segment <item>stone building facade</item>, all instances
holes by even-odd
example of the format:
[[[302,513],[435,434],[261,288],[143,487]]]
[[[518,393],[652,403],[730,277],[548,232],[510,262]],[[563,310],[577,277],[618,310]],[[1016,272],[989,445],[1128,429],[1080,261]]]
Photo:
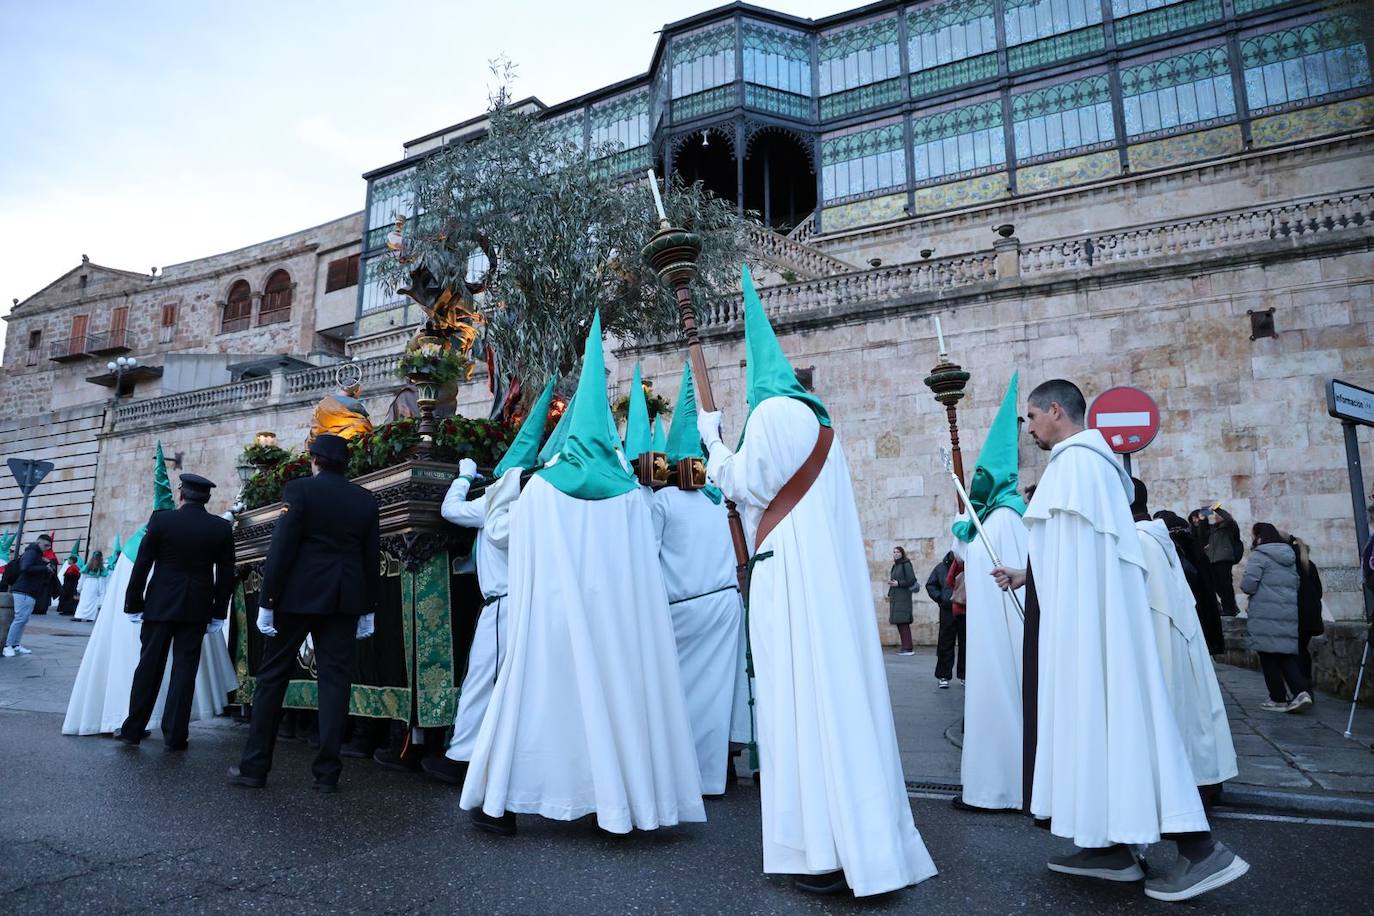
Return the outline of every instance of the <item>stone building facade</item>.
[[[284,366],[302,369],[339,360],[353,325],[361,214],[354,215],[252,246],[142,274],[102,267],[83,256],[81,264],[11,310],[0,378],[0,404],[5,405],[0,430],[0,460],[18,456],[52,461],[56,468],[31,496],[25,532],[56,531],[57,550],[64,550],[80,536],[87,545],[107,546],[115,530],[91,529],[92,508],[125,516],[115,528],[128,532],[143,520],[133,508],[151,505],[134,494],[150,480],[151,450],[139,476],[119,477],[125,469],[103,441],[120,435],[115,415],[127,405],[267,374]],[[7,472],[0,483],[0,528],[15,529],[21,496]],[[201,470],[188,450],[166,440],[166,451],[185,470]],[[120,376],[105,367],[120,355],[136,357],[139,367]]]

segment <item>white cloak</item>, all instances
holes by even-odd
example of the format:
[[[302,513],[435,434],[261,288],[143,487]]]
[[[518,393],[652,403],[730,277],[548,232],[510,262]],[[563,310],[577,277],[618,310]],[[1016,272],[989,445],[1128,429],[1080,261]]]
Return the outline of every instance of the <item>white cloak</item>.
[[[1033,816],[1050,819],[1053,834],[1070,838],[1080,847],[1102,847],[1117,843],[1146,844],[1158,841],[1160,834],[1208,830],[1207,821],[1174,716],[1162,674],[1145,583],[1145,566],[1129,506],[1135,488],[1099,432],[1087,429],[1056,445],[1024,517],[1029,529],[1029,555],[1039,606],[1037,744],[1031,807]]]
[[[101,608],[86,647],[72,690],[61,733],[68,735],[108,734],[120,727],[128,715],[128,706],[133,676],[141,652],[140,626],[131,623],[124,611],[125,597],[134,561],[122,553],[107,581]],[[212,718],[222,713],[229,693],[238,688],[236,672],[228,654],[227,626],[218,634],[207,634],[204,639],[196,678],[191,719]],[[161,688],[147,727],[155,731],[159,726],[171,668],[170,655]]]
[[[99,613],[105,592],[108,586],[110,578],[109,574],[98,576],[83,575],[78,582],[79,602],[74,614],[74,620],[94,621]]]
[[[756,679],[755,704],[762,777],[761,792],[764,872],[787,874],[818,874],[841,869],[857,897],[889,892],[927,879],[937,871],[914,825],[897,745],[868,568],[845,454],[837,435],[819,477],[798,504],[756,548],[750,588],[749,624]],[[753,410],[737,454],[718,442],[712,444],[708,474],[741,509],[751,544],[765,508],[804,462],[816,443],[819,424],[811,408],[794,398],[767,398]]]
[[[599,827],[615,834],[705,819],[695,748],[685,706],[662,572],[652,549],[654,535],[648,505],[639,489],[604,500],[581,500],[565,495],[538,475],[527,484],[511,515],[508,649],[474,748],[460,803],[465,810],[480,806],[492,817],[510,811],[569,821],[595,812]]]
[[[715,505],[703,492],[666,487],[652,494],[652,516],[675,637],[688,714],[695,740],[703,793],[716,796],[724,792],[738,679],[742,671],[743,610],[735,573],[735,559],[724,505]]]
[[[1135,522],[1147,568],[1147,587],[1164,679],[1195,780],[1199,786],[1218,784],[1238,774],[1237,761],[1225,707],[1196,610],[1195,600],[1164,521],[1160,520]]]
[[[474,545],[479,586],[486,601],[480,613],[467,659],[467,667],[458,697],[452,737],[445,756],[460,763],[470,760],[478,731],[488,706],[507,639],[507,604],[509,509],[519,495],[520,468],[512,468],[475,500],[466,501],[470,482],[460,477],[453,482],[442,504],[441,513],[451,524],[479,529]]]
[[[991,809],[1022,808],[1022,713],[1023,620],[1009,594],[999,589],[991,575],[993,564],[987,551],[977,536],[971,543],[958,542],[959,553],[965,561],[966,613],[966,635],[969,676],[964,691],[964,721],[961,766],[962,798],[969,805]],[[994,509],[982,525],[1002,564],[1015,568],[1026,566],[1028,534],[1019,514],[1008,506]],[[1024,588],[1015,594],[1025,607]]]

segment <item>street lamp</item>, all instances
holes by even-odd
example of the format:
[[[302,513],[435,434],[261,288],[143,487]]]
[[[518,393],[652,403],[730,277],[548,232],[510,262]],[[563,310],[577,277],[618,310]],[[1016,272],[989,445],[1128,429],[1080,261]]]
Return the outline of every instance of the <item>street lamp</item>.
[[[238,515],[246,510],[245,497],[245,492],[247,484],[257,470],[256,466],[246,461],[241,461],[236,467],[236,471],[241,483],[241,487],[232,506],[220,516],[231,522],[235,522]]]
[[[115,375],[114,398],[115,404],[119,400],[122,384],[122,379],[125,373],[137,368],[138,360],[134,357],[127,357],[121,356],[114,360],[107,362],[106,366],[107,370]]]

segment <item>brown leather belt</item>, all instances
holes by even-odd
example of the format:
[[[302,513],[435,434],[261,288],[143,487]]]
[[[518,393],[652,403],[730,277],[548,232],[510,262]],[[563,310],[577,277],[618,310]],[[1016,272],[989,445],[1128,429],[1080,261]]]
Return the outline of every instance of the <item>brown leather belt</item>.
[[[780,490],[764,511],[757,529],[754,547],[756,552],[772,531],[804,497],[818,477],[826,461],[835,434],[831,427],[822,425],[819,430],[817,441],[810,454],[802,465]]]

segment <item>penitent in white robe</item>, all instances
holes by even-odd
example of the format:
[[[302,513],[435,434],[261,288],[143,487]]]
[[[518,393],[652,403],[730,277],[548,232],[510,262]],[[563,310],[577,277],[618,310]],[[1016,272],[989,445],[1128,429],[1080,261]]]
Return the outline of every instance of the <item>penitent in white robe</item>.
[[[132,623],[124,612],[125,596],[133,568],[133,559],[122,553],[109,576],[100,611],[87,644],[71,693],[61,733],[68,735],[108,734],[122,725],[127,716],[132,679],[141,651],[140,626]],[[191,719],[212,718],[222,713],[229,694],[238,688],[237,676],[227,651],[227,625],[220,633],[205,635],[196,677]],[[170,657],[148,728],[156,730],[159,725],[171,670]]]
[[[109,574],[99,576],[83,575],[78,582],[78,588],[80,599],[74,614],[74,619],[85,621],[94,621],[99,613],[105,592],[111,579]]]
[[[460,803],[495,817],[509,811],[569,821],[595,812],[599,827],[615,834],[705,820],[695,748],[686,711],[671,621],[647,502],[640,490],[601,500],[576,500],[537,476],[527,484],[512,512],[510,541],[509,646],[476,741]]]
[[[1037,741],[1031,811],[1037,818],[1050,818],[1050,830],[1084,848],[1157,842],[1162,833],[1205,831],[1208,825],[1164,682],[1145,583],[1145,566],[1129,505],[1134,486],[1098,431],[1085,430],[1056,445],[1024,517],[1029,529],[1029,556],[1039,608]]]
[[[857,896],[885,893],[928,879],[937,871],[914,825],[899,756],[868,570],[848,466],[837,435],[819,477],[798,504],[756,548],[750,588],[749,623],[755,674],[755,700],[762,779],[761,792],[764,872],[786,874],[820,874],[840,869]],[[742,510],[751,544],[765,508],[808,457],[816,442],[819,424],[810,407],[795,399],[774,396],[761,402],[751,414],[738,453],[713,443],[707,473]]]
[[[961,766],[962,798],[967,804],[988,809],[1019,809],[1022,805],[1022,708],[1023,620],[1010,596],[999,588],[991,575],[994,563],[978,537],[970,543],[955,542],[965,562],[967,656],[970,675],[964,690],[964,721]],[[1025,568],[1028,534],[1019,514],[1008,506],[994,509],[982,525],[1002,564],[1015,568]],[[1024,608],[1024,589],[1015,592]]]
[[[465,500],[471,484],[462,478],[454,481],[443,502],[441,512],[445,519],[454,525],[479,529],[474,545],[478,580],[484,600],[469,652],[466,671],[458,699],[453,735],[445,755],[451,760],[465,762],[470,760],[478,731],[486,712],[507,642],[509,510],[519,494],[520,468],[512,468],[475,500]]]
[[[1172,706],[1197,785],[1215,785],[1238,775],[1237,760],[1225,707],[1196,610],[1196,605],[1175,547],[1163,520],[1139,521],[1135,522],[1147,568],[1147,585],[1162,669]]]
[[[743,612],[735,572],[735,559],[724,506],[713,503],[703,492],[666,487],[652,494],[652,514],[675,637],[687,709],[695,740],[703,793],[710,795],[723,794],[738,680],[742,665]]]

